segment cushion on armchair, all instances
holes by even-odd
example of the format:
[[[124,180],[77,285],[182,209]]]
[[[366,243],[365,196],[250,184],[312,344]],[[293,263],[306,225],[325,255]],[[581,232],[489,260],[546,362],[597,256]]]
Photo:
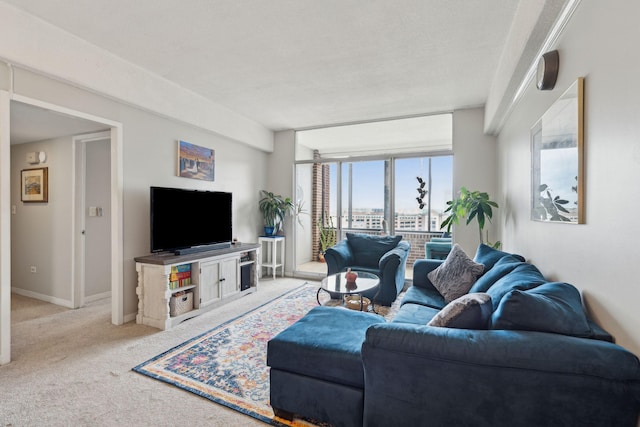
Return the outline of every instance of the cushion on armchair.
[[[355,233],[347,233],[347,242],[351,249],[354,256],[354,262],[356,266],[371,267],[377,267],[380,259],[388,252],[394,249],[402,239],[402,235],[390,236],[378,236]]]

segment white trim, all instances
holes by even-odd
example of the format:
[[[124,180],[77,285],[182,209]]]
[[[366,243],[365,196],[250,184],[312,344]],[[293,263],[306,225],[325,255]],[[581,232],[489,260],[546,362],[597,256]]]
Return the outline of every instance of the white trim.
[[[74,308],[78,308],[82,306],[84,293],[85,261],[84,256],[85,252],[83,230],[85,227],[84,210],[85,202],[85,183],[84,183],[86,171],[85,156],[85,145],[81,136],[74,136],[72,139],[72,175],[71,186],[73,207],[72,212],[72,224],[71,231],[72,255],[71,259],[72,263],[72,303]]]
[[[111,296],[111,291],[106,291],[108,292],[105,292],[89,296],[84,298],[84,303],[87,304],[104,299],[112,297]]]
[[[74,309],[72,300],[63,299],[23,289],[14,287],[11,291],[15,294],[35,299],[49,303],[65,307],[70,309]]]
[[[11,242],[11,230],[10,205],[11,201],[10,186],[11,175],[10,170],[10,93],[0,89],[0,364],[5,364],[11,362]]]
[[[115,325],[120,325],[124,323],[124,263],[123,258],[124,252],[123,203],[123,183],[124,179],[123,166],[123,130],[122,125],[118,125],[111,128],[111,209],[112,213],[111,218],[111,250],[112,266],[111,270],[112,284],[111,288],[112,296],[112,323]]]

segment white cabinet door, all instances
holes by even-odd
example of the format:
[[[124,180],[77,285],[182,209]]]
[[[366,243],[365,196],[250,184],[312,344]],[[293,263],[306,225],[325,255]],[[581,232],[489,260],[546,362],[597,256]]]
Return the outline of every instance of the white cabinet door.
[[[234,259],[225,260],[220,262],[220,281],[222,292],[222,296],[226,297],[230,295],[239,291],[239,276],[238,272],[239,268],[239,258],[232,258]]]
[[[220,261],[210,261],[206,262],[200,263],[199,289],[200,293],[200,307],[203,307],[220,299],[222,295],[220,287]]]

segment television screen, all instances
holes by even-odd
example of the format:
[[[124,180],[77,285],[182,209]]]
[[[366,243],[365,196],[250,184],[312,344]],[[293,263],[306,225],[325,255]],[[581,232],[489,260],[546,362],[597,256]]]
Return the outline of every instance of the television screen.
[[[157,187],[150,187],[150,200],[151,252],[170,251],[182,253],[228,246],[232,239],[232,193],[223,192],[203,191]]]

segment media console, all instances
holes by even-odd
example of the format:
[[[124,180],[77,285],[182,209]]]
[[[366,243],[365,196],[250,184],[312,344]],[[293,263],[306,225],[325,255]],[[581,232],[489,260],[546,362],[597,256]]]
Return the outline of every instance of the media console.
[[[256,292],[258,288],[258,264],[260,257],[260,244],[238,243],[226,248],[182,255],[162,254],[135,257],[138,282],[136,290],[138,297],[138,312],[135,322],[166,330],[182,322],[249,293]]]

